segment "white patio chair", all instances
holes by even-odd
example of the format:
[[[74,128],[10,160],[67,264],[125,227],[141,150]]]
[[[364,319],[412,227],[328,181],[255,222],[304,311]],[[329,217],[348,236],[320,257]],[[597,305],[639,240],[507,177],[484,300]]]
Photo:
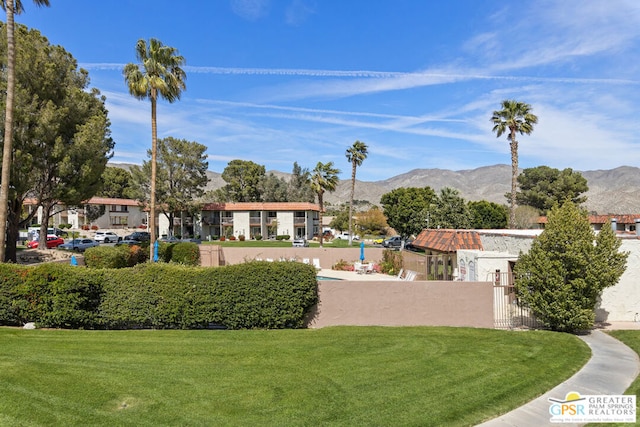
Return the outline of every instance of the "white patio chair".
[[[320,262],[319,258],[313,258],[313,263],[314,267],[318,270],[321,270]]]

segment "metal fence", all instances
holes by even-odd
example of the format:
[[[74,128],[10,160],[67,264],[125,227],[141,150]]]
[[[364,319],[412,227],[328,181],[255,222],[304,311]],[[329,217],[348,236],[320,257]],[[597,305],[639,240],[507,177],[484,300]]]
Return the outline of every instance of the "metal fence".
[[[534,315],[529,309],[520,305],[516,296],[515,289],[513,285],[494,284],[494,327],[497,329],[509,329],[530,328],[539,329],[545,327]]]

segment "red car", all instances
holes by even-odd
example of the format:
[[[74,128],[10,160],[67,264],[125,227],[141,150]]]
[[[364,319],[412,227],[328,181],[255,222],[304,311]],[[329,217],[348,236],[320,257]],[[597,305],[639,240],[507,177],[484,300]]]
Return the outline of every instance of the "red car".
[[[61,238],[55,235],[47,235],[47,240],[46,244],[47,248],[51,249],[52,248],[56,248],[60,245],[64,243],[64,239]],[[33,240],[27,244],[27,248],[38,248],[39,242],[38,240]]]

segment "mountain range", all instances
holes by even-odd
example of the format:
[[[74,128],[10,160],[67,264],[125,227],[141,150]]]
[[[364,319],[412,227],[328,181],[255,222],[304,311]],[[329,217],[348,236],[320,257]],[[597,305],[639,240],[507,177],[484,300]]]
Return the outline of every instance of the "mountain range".
[[[442,188],[449,187],[458,190],[461,197],[468,201],[485,200],[501,204],[508,204],[504,194],[510,193],[511,165],[500,164],[473,169],[455,171],[443,169],[415,169],[381,181],[356,181],[354,200],[369,201],[373,205],[379,205],[381,196],[399,187],[430,187],[439,193]],[[579,171],[587,181],[589,190],[586,194],[588,199],[584,206],[591,212],[599,214],[629,214],[640,213],[640,167],[622,166],[618,168],[607,170]],[[351,180],[341,180],[333,193],[325,193],[325,202],[335,205],[349,201]],[[209,183],[206,190],[216,189],[226,185],[220,173],[208,171]],[[288,179],[290,173],[271,171],[277,176]],[[114,166],[128,168],[126,164],[110,164]]]

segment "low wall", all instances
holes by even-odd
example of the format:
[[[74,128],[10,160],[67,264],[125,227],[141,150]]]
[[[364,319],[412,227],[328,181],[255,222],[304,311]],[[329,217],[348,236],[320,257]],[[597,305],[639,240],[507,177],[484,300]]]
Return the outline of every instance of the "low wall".
[[[275,260],[283,259],[287,260],[294,259],[301,261],[305,259],[311,260],[315,258],[319,259],[321,268],[329,269],[336,263],[341,260],[349,262],[354,262],[360,260],[360,248],[312,248],[308,247],[302,248],[287,247],[279,248],[270,248],[258,247],[254,248],[246,247],[222,247],[218,245],[200,245],[201,263],[202,266],[216,266],[237,264],[260,258],[264,260],[268,258]],[[365,248],[365,260],[368,261],[378,262],[382,260],[383,248]]]
[[[311,314],[307,324],[309,328],[344,325],[365,326],[377,325],[382,326],[458,326],[488,328],[494,328],[493,297],[493,284],[486,282],[446,282],[424,281],[419,282],[393,281],[319,281],[319,302]]]

